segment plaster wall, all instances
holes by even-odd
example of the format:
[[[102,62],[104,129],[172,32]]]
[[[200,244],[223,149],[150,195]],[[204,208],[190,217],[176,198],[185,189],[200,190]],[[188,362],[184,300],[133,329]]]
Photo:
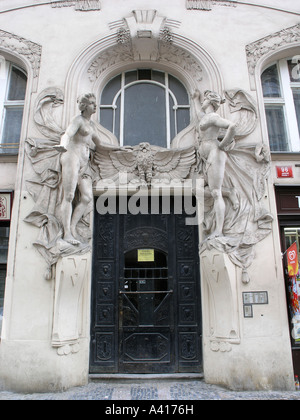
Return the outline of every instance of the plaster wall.
[[[296,10],[297,14],[293,14],[239,4],[235,7],[216,5],[211,11],[187,10],[183,0],[172,0],[166,1],[152,0],[150,6],[148,0],[101,0],[101,11],[78,12],[72,7],[52,8],[50,4],[33,7],[3,13],[6,9],[25,5],[22,1],[3,0],[0,9],[0,29],[25,38],[42,46],[41,63],[38,77],[30,76],[35,82],[35,88],[31,85],[28,92],[17,175],[5,301],[4,320],[0,348],[0,381],[4,387],[20,391],[40,391],[57,390],[86,383],[88,379],[89,341],[89,313],[90,285],[85,286],[82,304],[82,324],[79,353],[61,356],[51,346],[55,289],[54,280],[46,281],[44,277],[47,265],[41,256],[33,246],[39,230],[25,223],[24,219],[33,208],[34,203],[26,188],[26,182],[32,175],[32,169],[22,149],[26,138],[40,136],[33,120],[35,100],[44,89],[55,86],[65,92],[65,103],[60,119],[64,129],[77,110],[75,98],[88,88],[99,96],[97,88],[111,76],[122,70],[122,61],[104,71],[95,85],[90,81],[86,70],[105,48],[116,44],[110,24],[130,16],[134,9],[156,9],[159,15],[177,22],[176,28],[172,28],[176,43],[199,59],[202,53],[218,72],[218,77],[210,77],[208,64],[199,62],[203,69],[203,81],[197,86],[196,80],[185,86],[191,91],[197,87],[202,91],[219,85],[220,92],[238,87],[250,93],[259,104],[260,119],[263,120],[261,91],[251,90],[249,73],[245,48],[248,44],[285,28],[291,27],[299,23],[300,10],[293,0],[286,1],[284,7],[288,10]],[[293,389],[293,376],[283,277],[281,264],[278,229],[275,221],[272,233],[255,247],[256,257],[249,271],[251,282],[246,285],[241,282],[241,273],[230,265],[224,265],[224,271],[233,270],[236,298],[236,314],[239,330],[239,342],[230,344],[226,351],[212,349],[210,324],[212,317],[207,279],[202,271],[202,290],[204,353],[204,373],[206,382],[222,384],[237,389]],[[245,319],[243,315],[242,292],[268,290],[269,304],[254,308],[254,318]],[[272,175],[263,202],[275,217],[276,211]],[[249,142],[267,142],[264,122],[248,138]],[[132,62],[130,67],[147,66],[160,67],[162,63]],[[282,1],[264,0],[265,5],[282,7]],[[179,69],[170,62],[170,69],[179,73]],[[223,112],[230,118],[227,107]],[[7,166],[7,170],[13,172],[13,168]],[[218,315],[218,307],[213,308]],[[31,69],[27,62],[29,74]]]

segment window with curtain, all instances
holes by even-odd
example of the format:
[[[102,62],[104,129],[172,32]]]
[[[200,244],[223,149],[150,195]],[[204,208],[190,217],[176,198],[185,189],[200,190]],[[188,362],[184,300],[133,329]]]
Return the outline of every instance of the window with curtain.
[[[265,108],[269,139],[271,151],[276,152],[300,152],[300,64],[299,66],[300,56],[292,58],[280,60],[269,67],[263,72],[261,77]]]
[[[178,79],[167,73],[149,69],[140,69],[122,73],[111,80],[104,89],[101,96],[100,111],[100,123],[106,128],[114,133],[120,142],[121,146],[126,145],[134,146],[144,142],[163,147],[169,147],[173,138],[181,131],[189,125],[190,121],[190,107],[189,96],[184,86]]]
[[[1,56],[0,63],[1,67],[0,84],[0,102],[1,124],[1,131],[0,154],[18,154],[21,130],[23,117],[23,113],[27,82],[27,76],[24,70],[13,64],[5,60]]]

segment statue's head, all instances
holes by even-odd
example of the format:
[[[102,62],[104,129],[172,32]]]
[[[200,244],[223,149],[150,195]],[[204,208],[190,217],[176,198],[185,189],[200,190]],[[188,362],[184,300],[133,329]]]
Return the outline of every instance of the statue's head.
[[[215,111],[216,111],[219,109],[220,105],[225,103],[225,99],[222,98],[218,93],[207,90],[207,91],[204,92],[204,98],[203,109],[207,103],[208,104],[212,105]]]
[[[92,105],[93,106],[94,106],[96,112],[96,98],[94,94],[92,93],[88,93],[80,96],[79,97],[77,101],[78,105],[79,105],[79,109],[81,112],[82,113],[87,110],[87,107]]]

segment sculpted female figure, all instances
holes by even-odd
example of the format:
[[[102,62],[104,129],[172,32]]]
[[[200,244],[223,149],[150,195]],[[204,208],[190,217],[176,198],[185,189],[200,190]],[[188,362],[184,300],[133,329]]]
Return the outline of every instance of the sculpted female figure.
[[[216,224],[214,232],[211,233],[209,237],[211,239],[222,235],[225,217],[225,203],[223,197],[228,197],[232,203],[235,210],[238,205],[236,194],[234,189],[224,188],[223,185],[227,155],[227,151],[234,146],[234,137],[236,133],[236,124],[223,118],[216,113],[220,106],[224,102],[218,94],[207,90],[204,94],[204,101],[202,105],[202,114],[200,118],[199,130],[200,138],[199,153],[204,175],[208,188],[208,192],[214,201],[214,208]],[[227,130],[225,136],[222,141],[218,141],[218,136],[221,129]]]
[[[90,149],[101,145],[100,139],[96,133],[95,124],[91,121],[91,117],[96,111],[96,97],[92,94],[87,94],[81,96],[78,100],[81,115],[75,117],[71,122],[61,140],[61,144],[53,147],[58,151],[62,152],[61,158],[62,174],[63,200],[61,208],[62,217],[62,221],[64,229],[64,240],[73,245],[79,245],[80,241],[77,238],[76,226],[83,216],[87,208],[93,200],[92,183],[92,177],[89,164],[90,154]],[[73,202],[77,186],[80,193],[80,200],[73,211]]]

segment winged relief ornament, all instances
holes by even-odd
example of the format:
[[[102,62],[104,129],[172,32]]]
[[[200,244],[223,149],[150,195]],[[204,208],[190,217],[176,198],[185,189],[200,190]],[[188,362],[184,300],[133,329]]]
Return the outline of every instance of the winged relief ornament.
[[[194,146],[182,149],[166,149],[151,145],[147,142],[143,142],[138,145],[133,147],[126,147],[116,151],[105,148],[98,148],[95,154],[94,161],[98,166],[100,174],[102,180],[111,180],[115,182],[123,176],[119,176],[126,173],[126,182],[134,184],[139,184],[143,186],[149,186],[153,183],[166,182],[173,180],[181,180],[186,179],[191,172],[196,162],[196,154]]]

